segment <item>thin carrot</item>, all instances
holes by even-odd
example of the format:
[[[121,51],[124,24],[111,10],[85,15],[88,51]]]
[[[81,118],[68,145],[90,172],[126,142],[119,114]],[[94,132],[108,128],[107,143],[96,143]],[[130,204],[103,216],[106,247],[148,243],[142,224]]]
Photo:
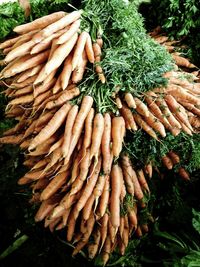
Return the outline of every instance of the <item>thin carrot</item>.
[[[62,124],[66,117],[69,110],[71,106],[68,102],[67,104],[63,105],[55,114],[53,117],[48,123],[41,131],[32,141],[29,147],[29,151],[34,149],[37,146],[46,140],[56,132],[57,130]]]
[[[101,234],[99,229],[95,229],[97,230],[92,234],[92,238],[93,242],[88,245],[88,255],[89,259],[93,259],[96,255],[98,251],[99,246],[101,238]]]
[[[78,19],[74,21],[71,25],[69,29],[58,38],[56,43],[58,44],[62,44],[69,40],[77,31],[78,33],[78,30],[80,26],[80,20]]]
[[[60,78],[61,86],[63,90],[66,89],[69,83],[70,78],[72,71],[72,55],[70,54],[65,60],[63,69],[61,73]]]
[[[77,67],[79,60],[79,59],[81,56],[84,50],[86,42],[88,35],[88,33],[84,31],[83,31],[78,38],[76,46],[74,52],[72,60],[72,70],[73,70]]]
[[[143,171],[142,169],[140,170],[138,170],[137,174],[138,172],[138,180],[140,184],[141,188],[142,188],[149,193],[150,193],[150,190]]]
[[[144,118],[144,119],[151,128],[152,126],[152,129],[156,130],[162,137],[166,137],[165,127],[163,125],[151,112],[149,112],[149,116]]]
[[[88,58],[89,62],[93,64],[95,60],[94,55],[93,47],[92,46],[92,42],[91,38],[89,34],[86,35],[88,35],[87,38],[85,46],[86,53]]]
[[[83,148],[85,152],[87,147],[88,149],[91,143],[92,133],[92,128],[94,116],[94,110],[95,109],[91,108],[85,120],[84,137],[83,144]],[[84,155],[85,153],[84,151]]]
[[[65,127],[65,130],[63,138],[62,149],[63,157],[67,157],[66,156],[68,153],[70,145],[71,137],[72,133],[72,129],[77,115],[78,113],[78,105],[74,105],[69,112],[67,116]]]
[[[85,206],[83,208],[82,213],[83,219],[87,221],[89,218],[91,211],[92,213],[92,208],[95,201],[95,197],[93,193],[92,193],[85,204]]]
[[[72,78],[71,78],[73,83],[77,83],[81,81],[83,77],[87,63],[88,61],[85,50],[84,50],[81,57],[80,56],[79,61],[77,65],[72,74]]]
[[[45,73],[47,74],[51,73],[51,72],[59,67],[63,62],[68,55],[69,55],[73,48],[76,42],[78,37],[77,32],[70,40],[63,44],[58,47],[53,53],[50,59],[47,63],[45,67]],[[73,70],[73,67],[72,68]]]

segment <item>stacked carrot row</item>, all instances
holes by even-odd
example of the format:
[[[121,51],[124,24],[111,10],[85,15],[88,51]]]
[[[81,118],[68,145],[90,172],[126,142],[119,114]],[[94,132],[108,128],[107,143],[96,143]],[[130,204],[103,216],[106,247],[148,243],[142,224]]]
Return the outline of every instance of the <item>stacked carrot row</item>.
[[[121,96],[121,103],[120,114],[124,117],[127,129],[135,131],[140,127],[156,140],[158,140],[157,132],[162,137],[166,137],[166,130],[170,131],[175,137],[182,131],[190,135],[194,132],[198,132],[200,125],[200,83],[195,82],[196,77],[193,75],[189,75],[193,82],[189,82],[186,78],[180,78],[179,76],[185,74],[177,71],[172,71],[165,74],[165,78],[169,78],[169,84],[164,88],[156,88],[153,90],[142,94],[143,101],[129,93],[127,93],[123,96]]]

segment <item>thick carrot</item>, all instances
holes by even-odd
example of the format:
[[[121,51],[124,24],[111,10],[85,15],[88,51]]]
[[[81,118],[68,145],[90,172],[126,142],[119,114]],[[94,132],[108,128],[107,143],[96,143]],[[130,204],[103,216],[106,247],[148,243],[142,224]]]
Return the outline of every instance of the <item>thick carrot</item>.
[[[172,54],[173,58],[178,66],[182,67],[191,68],[196,68],[196,66],[190,63],[188,59],[185,58],[175,54]]]
[[[180,161],[180,157],[178,156],[179,155],[174,152],[175,151],[170,151],[169,153],[168,151],[168,154],[171,159],[173,163],[174,164],[178,164]]]
[[[132,177],[132,167],[133,166],[129,165],[129,161],[128,156],[124,155],[122,157],[122,165],[123,175],[126,186],[127,192],[132,195],[134,196],[134,185]]]
[[[171,159],[166,155],[162,157],[162,162],[165,167],[170,170],[171,169],[173,168],[173,163]]]
[[[82,10],[78,10],[80,11],[74,11],[70,13],[53,23],[48,26],[38,33],[34,38],[38,42],[39,42],[44,38],[49,36],[55,32],[59,31],[60,30],[69,25],[78,19],[79,19],[82,13]]]
[[[72,129],[77,115],[78,113],[78,105],[74,105],[69,112],[67,116],[67,118],[65,126],[65,130],[63,138],[62,149],[63,157],[67,157],[66,156],[68,153],[70,145],[71,137],[72,133]]]
[[[139,114],[133,114],[134,118],[136,122],[145,132],[158,141],[159,140],[156,134],[153,130],[143,119]]]
[[[80,20],[78,19],[74,21],[71,25],[69,29],[58,38],[56,43],[58,44],[62,44],[66,42],[77,32],[78,32],[78,30],[80,26]]]
[[[77,65],[72,74],[72,78],[71,78],[73,83],[77,83],[81,81],[83,77],[87,63],[88,61],[85,50],[84,50],[81,57],[80,56],[79,61]]]
[[[75,70],[76,66],[77,67],[79,60],[79,59],[83,53],[85,46],[88,35],[88,33],[84,31],[83,31],[78,38],[76,46],[74,52],[72,60],[72,70]]]
[[[127,122],[129,126],[130,126],[133,131],[136,131],[137,130],[137,126],[135,122],[131,111],[127,106],[123,105],[122,104],[122,108],[120,110],[121,113],[124,118],[125,122]]]
[[[68,102],[67,104],[65,104],[57,111],[53,117],[48,123],[41,131],[32,141],[29,147],[29,151],[34,149],[37,146],[46,140],[53,135],[62,124],[64,121],[71,106]]]
[[[112,138],[112,143],[113,141],[112,147],[113,155],[114,157],[118,157],[122,149],[122,144],[124,136],[125,130],[125,123],[123,117],[114,117],[112,120],[112,128],[111,132]]]
[[[121,168],[116,164],[117,165],[113,165],[111,172],[111,189],[110,206],[110,210],[111,222],[116,232],[120,225],[120,203],[121,185],[122,187],[121,181],[123,180],[123,176]]]
[[[140,114],[146,117],[150,116],[149,115],[149,111],[148,108],[140,99],[135,97],[134,100],[136,104],[136,111]]]
[[[69,171],[65,171],[65,172],[60,173],[53,178],[47,186],[42,192],[40,198],[41,201],[48,199],[56,193],[66,181],[69,175]]]
[[[149,193],[150,193],[150,190],[148,184],[144,175],[144,173],[142,169],[137,172],[138,174],[138,180],[142,189],[143,189]]]
[[[47,74],[51,73],[51,72],[59,67],[63,62],[68,55],[69,55],[73,48],[76,42],[78,37],[77,33],[73,35],[73,36],[70,40],[63,44],[58,47],[53,53],[50,59],[47,63],[45,67],[45,73]]]
[[[55,100],[50,101],[46,104],[45,109],[52,109],[52,108],[60,106],[67,102],[67,101],[72,99],[80,94],[80,91],[78,87],[76,87],[72,88],[73,89],[63,91],[59,97]]]
[[[57,203],[57,201],[53,199],[49,199],[45,201],[43,201],[34,218],[36,223],[37,222],[44,220],[45,217],[47,217],[56,205]]]
[[[95,161],[96,163],[98,159],[98,155],[101,143],[103,133],[104,129],[104,119],[102,114],[101,113],[97,113],[94,118],[92,134],[91,143],[90,156],[90,160],[92,160],[94,156],[95,157]]]
[[[149,116],[144,118],[144,119],[151,128],[152,126],[152,129],[156,130],[162,137],[166,137],[165,127],[163,125],[151,112],[149,112]]]
[[[101,238],[101,233],[99,229],[96,229],[94,233],[92,234],[92,238],[93,242],[88,245],[88,255],[89,259],[93,259],[96,255],[98,251],[99,246]]]
[[[136,108],[136,104],[134,99],[131,93],[125,93],[125,94],[124,98],[129,108],[134,108],[135,109]]]
[[[47,51],[38,54],[32,57],[30,57],[22,63],[21,64],[17,63],[12,66],[12,72],[11,70],[12,75],[16,75],[18,73],[22,72],[26,70],[34,67],[46,61],[49,54],[49,50],[45,50]],[[21,59],[22,61],[22,58]]]
[[[93,64],[95,60],[94,55],[94,53],[92,45],[92,41],[90,36],[88,32],[87,36],[88,34],[85,46],[86,53],[88,58],[89,62]]]
[[[29,23],[24,24],[17,26],[13,29],[13,31],[19,33],[19,34],[23,34],[31,31],[34,30],[43,28],[52,23],[58,20],[66,15],[66,13],[62,11],[59,11],[46,16],[44,16]]]
[[[135,211],[133,207],[128,206],[127,208],[128,210],[128,218],[130,226],[130,228],[136,229],[138,224],[137,216]]]
[[[19,46],[14,49],[11,50],[6,56],[4,60],[6,63],[10,62],[17,57],[23,56],[25,54],[30,52],[32,48],[35,44],[34,41],[31,40]]]
[[[72,71],[72,55],[70,54],[65,60],[63,69],[60,76],[61,82],[61,86],[63,90],[66,89],[69,83],[70,78]]]
[[[81,134],[82,129],[84,125],[85,120],[92,106],[93,102],[93,98],[90,96],[84,96],[82,101],[80,109],[75,121],[72,131],[72,138],[70,146],[70,149],[67,157],[65,163],[68,161],[69,161],[71,154],[72,154],[77,143]]]
[[[89,218],[91,211],[92,213],[92,208],[95,201],[95,197],[93,193],[92,193],[88,199],[84,207],[83,206],[82,215],[83,219],[87,221]]]
[[[22,141],[23,135],[24,134],[20,134],[18,135],[14,135],[2,137],[0,139],[0,144],[18,144]]]

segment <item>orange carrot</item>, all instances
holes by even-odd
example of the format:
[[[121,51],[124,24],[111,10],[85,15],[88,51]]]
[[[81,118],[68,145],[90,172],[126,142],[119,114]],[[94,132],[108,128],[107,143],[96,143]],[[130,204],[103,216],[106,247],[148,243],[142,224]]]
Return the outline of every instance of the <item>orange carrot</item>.
[[[120,203],[121,185],[122,187],[121,181],[123,180],[123,176],[121,168],[116,164],[117,165],[113,165],[111,172],[111,189],[110,206],[110,210],[111,222],[117,233],[117,231],[120,225]]]
[[[65,130],[63,138],[62,149],[63,157],[67,157],[66,156],[68,153],[70,145],[72,130],[76,117],[78,113],[78,105],[74,105],[69,112],[67,116],[67,118],[65,126]]]
[[[69,55],[73,48],[77,40],[78,36],[77,34],[74,34],[70,40],[63,44],[58,47],[53,53],[51,57],[47,63],[45,67],[45,72],[46,74],[50,74],[53,70],[57,69],[63,62],[68,55]],[[72,64],[72,68],[73,70],[73,66]]]
[[[94,118],[93,127],[91,145],[90,155],[90,159],[91,161],[93,157],[95,157],[95,161],[96,163],[98,159],[98,155],[101,143],[103,133],[104,129],[104,119],[102,114],[101,113],[97,113]]]
[[[162,162],[165,167],[170,170],[171,169],[173,168],[173,163],[171,159],[166,155],[162,157]]]
[[[139,99],[135,97],[134,100],[136,104],[136,111],[140,114],[146,117],[150,116],[149,115],[149,111],[147,106]]]
[[[156,130],[162,137],[166,137],[166,134],[165,129],[162,123],[150,112],[149,111],[149,116],[144,118],[144,119],[151,128],[152,126],[152,129]]]
[[[122,149],[122,144],[125,132],[125,123],[123,117],[114,117],[112,120],[112,131],[111,129],[112,139],[113,145],[112,146],[113,156],[118,157]]]
[[[88,61],[85,50],[84,50],[81,57],[80,56],[79,61],[77,65],[72,74],[72,78],[71,78],[73,83],[77,83],[81,81],[83,77],[87,63]]]
[[[69,29],[65,32],[58,38],[56,43],[58,44],[62,44],[66,42],[77,32],[78,32],[78,30],[80,26],[80,21],[79,19],[75,21],[71,24],[71,25]]]
[[[150,193],[150,190],[148,184],[144,175],[144,173],[142,169],[137,172],[138,174],[138,180],[140,184],[141,188],[142,188],[149,193]]]
[[[182,167],[180,167],[178,171],[178,172],[181,177],[182,178],[187,181],[191,180],[190,179],[189,173]]]
[[[29,147],[29,151],[34,149],[37,146],[46,140],[55,133],[60,126],[61,126],[64,121],[71,106],[68,102],[67,104],[63,105],[55,114],[53,117],[48,123],[41,131],[32,141]]]
[[[86,151],[87,147],[88,149],[91,143],[92,133],[92,127],[94,116],[94,110],[95,109],[91,108],[86,118],[85,123],[84,135],[83,146],[84,151]]]
[[[170,151],[169,153],[168,151],[168,154],[172,161],[174,165],[179,163],[180,162],[180,158],[174,151]]]
[[[127,106],[123,105],[122,104],[122,108],[120,110],[121,113],[124,118],[124,119],[128,124],[129,126],[130,124],[131,129],[135,131],[137,130],[137,126],[135,122],[131,111]]]
[[[124,97],[127,104],[129,108],[134,108],[135,109],[136,108],[136,104],[134,99],[131,93],[125,93],[125,96]]]
[[[72,58],[71,53],[65,60],[63,69],[60,76],[60,80],[61,86],[63,90],[66,89],[69,83],[70,78],[72,71]]]
[[[89,61],[90,63],[94,63],[95,59],[94,57],[94,53],[92,45],[92,41],[90,36],[88,33],[87,36],[88,34],[85,46],[86,53]]]

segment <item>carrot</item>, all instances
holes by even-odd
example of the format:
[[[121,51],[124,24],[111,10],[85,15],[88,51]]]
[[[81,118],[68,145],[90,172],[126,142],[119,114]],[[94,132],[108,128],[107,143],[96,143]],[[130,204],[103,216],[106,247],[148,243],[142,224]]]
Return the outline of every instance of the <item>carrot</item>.
[[[76,175],[76,181],[75,179],[71,179],[73,183],[72,186],[70,193],[70,195],[76,194],[82,187],[84,183],[85,179],[86,180],[90,164],[90,153],[89,148],[88,150],[84,156],[84,157],[80,162],[80,158],[78,164],[80,163],[80,169],[80,173]]]
[[[33,30],[43,28],[50,24],[51,24],[56,21],[65,16],[66,14],[65,12],[59,11],[46,16],[44,16],[29,23],[23,24],[19,26],[17,26],[12,30],[15,32],[20,33],[18,34],[23,34]]]
[[[88,61],[85,50],[84,50],[81,57],[80,56],[79,61],[77,65],[72,74],[72,81],[73,83],[77,83],[81,81],[83,77],[87,63]]]
[[[95,202],[94,211],[95,213],[96,207],[97,207],[99,198],[102,194],[105,184],[107,177],[104,175],[99,175],[97,182],[94,189],[93,194],[95,198]]]
[[[107,263],[109,259],[111,251],[111,240],[109,236],[107,236],[105,242],[103,249],[103,251],[101,255],[102,260],[103,264],[104,267]]]
[[[73,152],[76,145],[81,134],[82,129],[86,118],[92,106],[93,102],[93,98],[89,96],[84,96],[82,101],[80,109],[75,121],[72,131],[72,138],[70,146],[70,149],[68,155],[65,160],[65,164],[68,160],[69,162],[70,157]]]
[[[165,101],[166,100],[159,98],[161,99],[157,99],[156,102],[162,111],[163,113],[167,118],[171,126],[177,128],[181,129],[181,125],[180,124],[173,115],[169,109]]]
[[[95,201],[95,197],[94,194],[91,194],[86,203],[84,207],[83,208],[82,213],[83,219],[87,221],[89,218],[91,211],[92,213],[92,208]]]
[[[134,99],[131,93],[125,93],[125,94],[124,98],[129,108],[133,108],[136,109],[136,104]]]
[[[45,166],[49,163],[49,159],[47,158],[45,158],[40,160],[35,164],[34,165],[31,169],[32,170],[40,169],[40,168]]]
[[[59,31],[60,30],[69,25],[78,19],[79,19],[82,13],[82,10],[78,10],[80,11],[74,11],[68,14],[55,22],[51,24],[46,27],[41,31],[33,38],[35,38],[37,42],[39,42],[44,38],[49,36],[55,32]]]
[[[80,94],[80,91],[78,87],[75,87],[69,90],[65,90],[64,92],[62,92],[60,96],[55,100],[50,101],[46,104],[45,109],[52,109],[52,108],[60,106],[67,102],[67,101],[72,99]]]
[[[148,174],[149,178],[152,178],[153,169],[152,164],[150,161],[146,166],[145,164],[145,169],[144,167],[146,174]]]
[[[129,194],[134,195],[134,186],[132,176],[132,168],[130,164],[129,166],[129,161],[128,157],[124,155],[122,158],[122,165],[123,175],[126,186],[126,188]]]
[[[141,238],[143,236],[142,231],[140,226],[138,225],[136,230],[135,233],[138,238]]]
[[[24,134],[20,134],[18,135],[13,135],[2,137],[0,139],[0,144],[18,144],[22,141],[23,135]]]
[[[60,76],[60,80],[61,86],[63,90],[67,88],[70,78],[72,71],[72,58],[71,53],[65,60],[63,69]]]
[[[84,151],[86,151],[86,149],[90,146],[91,142],[92,134],[92,127],[94,116],[94,110],[95,109],[91,108],[86,118],[85,123],[84,135],[83,146]],[[85,155],[85,152],[84,153]]]
[[[154,40],[160,44],[161,44],[165,43],[168,39],[168,37],[166,36],[156,36],[155,35]]]
[[[36,222],[42,221],[45,217],[47,217],[49,214],[53,209],[56,205],[57,203],[55,198],[55,200],[53,199],[49,199],[47,200],[42,202],[42,205],[41,203],[40,207],[37,212],[34,219],[35,219],[35,223]]]
[[[124,136],[125,130],[124,132],[125,127],[125,123],[123,117],[114,117],[112,120],[112,131],[111,129],[112,140],[113,144],[112,145],[113,156],[118,157],[122,149],[122,144]]]
[[[0,44],[0,49],[3,49],[8,48],[15,44],[17,40],[18,41],[21,37],[22,36],[18,36],[7,40]]]
[[[95,157],[95,161],[97,164],[99,150],[100,148],[102,137],[104,129],[104,119],[102,114],[101,113],[97,113],[94,118],[91,142],[90,156],[90,160],[92,160],[94,156]]]
[[[102,247],[103,247],[107,236],[108,228],[108,223],[109,217],[107,213],[105,213],[101,220],[100,224],[101,223],[100,231],[101,233],[101,245],[99,249],[99,252],[101,252]]]
[[[18,83],[23,82],[28,78],[35,75],[36,73],[37,75],[42,68],[43,66],[43,64],[39,64],[41,65],[38,65],[32,68],[33,69],[28,69],[28,70],[22,73],[22,74],[17,80]]]
[[[136,111],[140,114],[146,117],[149,117],[149,111],[147,106],[139,99],[135,97],[134,100],[136,104]]]
[[[136,122],[145,132],[158,141],[159,141],[159,140],[156,134],[153,130],[142,118],[139,114],[133,114],[134,118]]]
[[[166,134],[165,129],[162,123],[150,112],[149,111],[149,116],[144,118],[144,119],[149,126],[156,131],[163,137],[166,137]]]
[[[80,164],[82,156],[82,154],[80,153],[77,154],[76,152],[73,158],[73,164],[72,169],[70,182],[69,180],[68,185],[70,185],[74,183],[74,181],[77,181],[77,178],[80,172]],[[72,194],[71,192],[70,190],[70,194]]]
[[[178,171],[178,173],[181,177],[182,178],[187,181],[191,180],[190,179],[189,173],[182,167],[180,167]]]
[[[78,105],[74,105],[69,112],[67,116],[67,118],[65,126],[65,130],[63,138],[62,149],[63,157],[67,157],[66,156],[68,153],[70,145],[72,130],[76,117],[78,113]]]
[[[99,244],[101,239],[101,234],[99,229],[96,229],[93,234],[92,237],[93,242],[88,245],[88,255],[89,259],[93,259],[96,255],[98,251]]]
[[[130,226],[130,228],[136,229],[138,224],[137,216],[135,211],[133,207],[128,206],[127,208],[128,210],[128,218]]]
[[[184,123],[183,123],[179,120],[180,123],[183,131],[187,134],[191,136],[194,134],[192,134],[193,130],[193,128],[191,132],[191,125],[189,129]]]
[[[51,57],[47,63],[45,67],[45,73],[47,74],[51,73],[51,72],[59,67],[65,59],[70,53],[74,46],[77,40],[78,36],[76,33],[70,40],[63,44],[58,47],[53,53]]]
[[[188,120],[187,114],[183,111],[185,111],[183,107],[178,103],[174,97],[170,95],[166,95],[165,98],[165,100],[171,110],[181,122],[185,124],[188,128],[192,129],[192,128]]]
[[[103,164],[103,170],[105,174],[109,174],[110,172],[110,164],[109,164],[111,157],[111,151],[110,147],[111,137],[111,117],[109,113],[105,113],[104,118],[104,129],[102,137],[101,148],[102,155],[103,157],[103,161],[102,166]]]
[[[110,193],[110,176],[106,176],[106,179],[102,194],[100,198],[99,205],[99,213],[100,217],[103,217],[106,212],[107,207],[108,205]]]
[[[173,168],[173,163],[171,159],[166,155],[162,157],[162,162],[165,167],[170,170],[171,169]]]
[[[79,60],[79,59],[81,56],[84,50],[86,42],[88,35],[88,33],[84,31],[83,31],[78,38],[76,46],[74,52],[72,60],[72,70],[73,70],[77,67]]]
[[[57,138],[57,136],[56,135],[52,135],[51,137],[46,140],[46,142],[42,143],[36,147],[36,149],[28,154],[30,156],[36,156],[43,155],[47,153],[48,153],[50,147],[52,143],[54,143]],[[32,140],[30,140],[29,145],[29,147]]]
[[[128,217],[126,214],[124,217],[124,230],[122,236],[122,240],[126,248],[128,246],[129,238],[129,226]]]
[[[88,181],[88,182],[83,189],[82,193],[80,197],[75,206],[75,217],[77,218],[79,213],[83,208],[91,194],[94,188],[98,178],[101,167],[101,158],[99,158],[98,162],[92,175]],[[92,170],[95,167],[91,165]]]
[[[142,169],[137,172],[138,174],[138,180],[140,184],[141,188],[142,188],[149,193],[150,193],[150,191],[148,185],[148,184],[144,175],[144,173]]]
[[[99,46],[101,49],[103,46],[103,40],[100,35],[96,40],[96,42]]]
[[[80,20],[78,19],[74,21],[70,26],[68,30],[61,35],[58,39],[56,43],[58,44],[62,44],[69,40],[75,33],[77,33],[80,26]]]
[[[111,190],[110,205],[110,210],[111,222],[116,232],[120,225],[120,203],[121,185],[122,187],[121,181],[123,180],[123,176],[121,168],[116,164],[117,165],[113,165],[111,172],[111,186],[112,192]]]
[[[19,97],[12,100],[8,103],[7,108],[10,106],[15,105],[29,104],[29,103],[33,102],[34,98],[33,99],[33,94],[27,94],[29,95],[24,95]]]
[[[199,107],[196,107],[192,104],[187,102],[181,101],[177,101],[179,102],[188,110],[192,112],[194,114],[200,117],[200,111]]]
[[[133,131],[136,131],[137,130],[137,126],[135,122],[131,111],[127,106],[123,105],[122,104],[122,108],[120,110],[121,113],[124,118],[125,122],[127,122],[130,126]]]
[[[183,101],[188,102],[195,105],[200,105],[200,99],[198,97],[194,96],[186,90],[183,88],[177,85],[170,85],[167,90],[168,93],[176,98],[178,98]]]
[[[174,165],[179,163],[180,162],[180,158],[174,151],[170,151],[169,153],[168,151],[168,154]]]
[[[6,56],[4,60],[6,63],[10,62],[16,58],[17,57],[23,56],[25,54],[30,52],[32,48],[35,44],[34,41],[31,40],[19,46],[14,49],[11,50]]]
[[[111,241],[113,244],[115,241],[117,229],[112,225],[111,221],[111,217],[110,216],[108,223],[108,230]]]
[[[177,65],[181,67],[192,68],[196,68],[196,66],[190,63],[188,59],[185,58],[175,54],[172,54],[172,56]]]
[[[34,149],[35,148],[40,144],[45,141],[54,134],[64,121],[71,106],[68,102],[67,104],[63,105],[55,114],[53,117],[48,123],[41,131],[32,141],[29,147],[29,151]]]
[[[69,175],[69,171],[65,171],[65,172],[60,173],[53,178],[47,186],[42,192],[40,198],[41,201],[48,199],[56,193],[66,181]]]
[[[32,68],[46,61],[47,58],[49,54],[49,50],[45,50],[47,51],[38,54],[32,57],[29,57],[27,60],[22,60],[22,58],[24,57],[20,58],[22,61],[22,64],[16,63],[12,66],[12,72],[11,70],[12,76],[31,68]]]
[[[190,124],[195,128],[198,129],[200,128],[200,118],[194,116],[190,116],[189,119]]]
[[[90,63],[94,64],[95,59],[94,57],[94,53],[92,45],[92,41],[90,36],[87,32],[87,37],[85,47],[86,52],[88,59]]]

